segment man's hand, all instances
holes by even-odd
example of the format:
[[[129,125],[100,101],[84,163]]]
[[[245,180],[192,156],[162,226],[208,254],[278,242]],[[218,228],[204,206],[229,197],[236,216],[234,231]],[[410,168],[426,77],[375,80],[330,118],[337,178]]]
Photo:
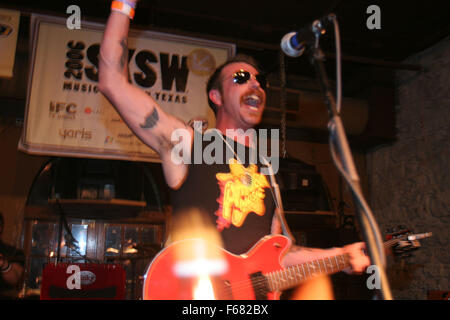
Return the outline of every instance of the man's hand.
[[[7,283],[12,286],[17,286],[20,282],[22,278],[24,271],[24,269],[20,264],[12,262],[12,263],[8,261],[5,257],[0,254],[0,277]]]
[[[351,270],[345,270],[347,273],[360,274],[371,264],[369,257],[365,253],[364,251],[366,247],[365,243],[361,242],[351,244],[347,245],[342,248],[344,254],[348,254],[350,258]]]

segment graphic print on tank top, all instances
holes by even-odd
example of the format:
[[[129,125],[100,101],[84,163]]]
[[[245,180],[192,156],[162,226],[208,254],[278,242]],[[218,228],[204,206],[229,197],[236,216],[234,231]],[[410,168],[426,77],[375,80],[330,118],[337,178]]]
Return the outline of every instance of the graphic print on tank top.
[[[265,193],[265,188],[270,188],[269,182],[265,176],[259,173],[257,165],[251,164],[246,168],[235,159],[230,159],[229,164],[230,173],[217,173],[216,176],[220,189],[220,195],[217,200],[219,207],[215,213],[218,217],[216,221],[218,230],[221,231],[225,228],[229,228],[231,224],[237,227],[241,227],[250,212],[262,216],[265,214],[266,210],[264,203]]]

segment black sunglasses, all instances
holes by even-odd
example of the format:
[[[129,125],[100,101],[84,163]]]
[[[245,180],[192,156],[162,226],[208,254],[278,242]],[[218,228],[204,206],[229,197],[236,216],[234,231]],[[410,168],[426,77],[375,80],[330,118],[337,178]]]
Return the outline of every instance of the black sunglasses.
[[[240,69],[233,74],[233,82],[240,85],[244,84],[251,79],[252,74],[249,72],[242,69]],[[258,82],[261,88],[261,89],[266,90],[268,86],[268,84],[267,80],[265,76],[261,74],[256,74],[258,75],[254,75],[255,78]]]

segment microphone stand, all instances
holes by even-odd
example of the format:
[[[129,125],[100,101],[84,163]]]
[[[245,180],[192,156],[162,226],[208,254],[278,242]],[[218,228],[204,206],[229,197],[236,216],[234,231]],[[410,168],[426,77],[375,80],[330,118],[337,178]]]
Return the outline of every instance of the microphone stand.
[[[328,82],[326,72],[324,65],[325,56],[318,43],[319,36],[317,33],[315,45],[310,47],[310,62],[314,65],[319,82],[324,95],[324,99],[327,106],[330,119],[328,126],[330,134],[330,144],[336,140],[338,148],[339,155],[343,164],[343,169],[348,172],[343,174],[349,184],[356,207],[358,221],[361,227],[371,261],[377,267],[375,270],[378,274],[381,286],[377,291],[377,295],[384,300],[393,300],[392,295],[386,275],[384,266],[385,264],[385,257],[383,243],[376,223],[373,218],[369,207],[365,201],[362,194],[360,182],[345,133],[342,121],[336,107],[336,103]]]

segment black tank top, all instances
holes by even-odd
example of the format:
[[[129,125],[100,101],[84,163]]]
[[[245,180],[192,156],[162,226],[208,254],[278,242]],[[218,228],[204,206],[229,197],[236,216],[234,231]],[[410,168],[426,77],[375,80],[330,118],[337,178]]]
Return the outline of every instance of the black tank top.
[[[260,173],[261,165],[257,156],[258,164],[251,164],[250,155],[254,150],[228,139],[237,154],[244,164],[243,166],[236,160],[236,156],[223,141],[219,132],[215,131],[211,140],[201,142],[201,151],[216,156],[213,164],[206,164],[203,156],[200,163],[195,157],[195,146],[194,146],[186,180],[178,190],[172,190],[171,199],[173,210],[173,219],[177,219],[184,213],[193,210],[200,212],[207,221],[216,227],[222,238],[223,244],[225,249],[235,254],[245,253],[260,239],[264,236],[270,234],[275,205],[270,184],[270,178]],[[221,139],[222,148],[211,148],[211,142],[216,146]],[[196,139],[203,137],[196,131]],[[242,150],[245,150],[245,161],[242,157]],[[214,152],[214,150],[221,150],[222,154]]]

